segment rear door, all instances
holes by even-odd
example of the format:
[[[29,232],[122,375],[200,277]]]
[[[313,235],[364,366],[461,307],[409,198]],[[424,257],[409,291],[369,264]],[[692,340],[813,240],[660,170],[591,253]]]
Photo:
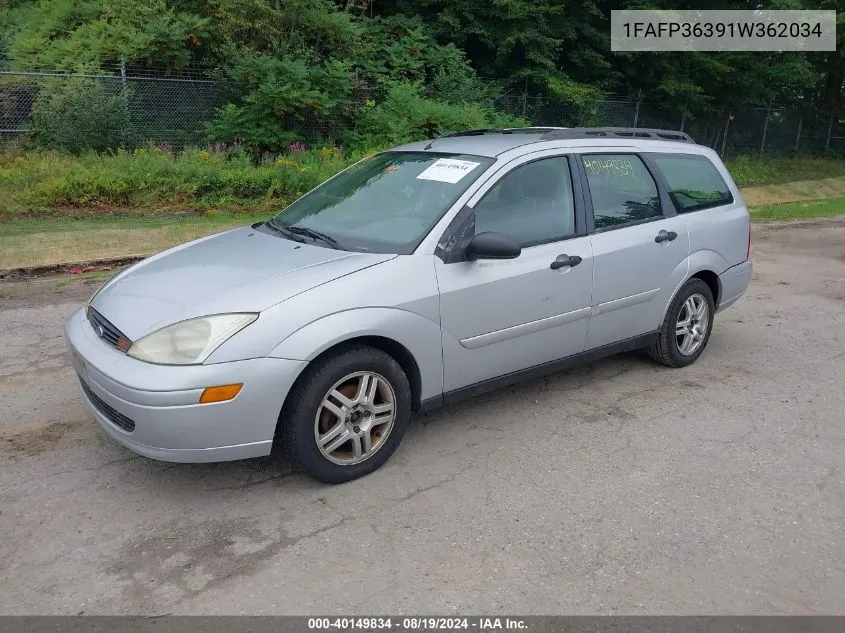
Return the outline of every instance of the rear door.
[[[594,262],[591,316],[586,345],[588,350],[656,331],[662,320],[669,301],[686,277],[690,244],[685,218],[677,214],[663,187],[658,187],[659,175],[648,166],[647,159],[635,152],[604,150],[600,153],[581,153],[579,165],[586,192]]]

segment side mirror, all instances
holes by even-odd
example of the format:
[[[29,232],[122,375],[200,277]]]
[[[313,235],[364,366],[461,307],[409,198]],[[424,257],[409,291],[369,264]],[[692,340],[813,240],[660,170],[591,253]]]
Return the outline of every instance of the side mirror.
[[[468,244],[465,250],[465,258],[470,261],[482,259],[513,259],[518,257],[521,253],[521,245],[512,237],[503,233],[493,232],[483,232],[474,236]]]

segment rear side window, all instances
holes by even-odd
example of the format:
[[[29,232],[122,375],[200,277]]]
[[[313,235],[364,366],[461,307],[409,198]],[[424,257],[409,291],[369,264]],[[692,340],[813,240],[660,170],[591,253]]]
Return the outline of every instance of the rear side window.
[[[654,180],[642,161],[638,156],[629,154],[584,154],[582,158],[588,182],[596,230],[606,229],[653,219],[662,215],[658,190]]]
[[[679,212],[686,212],[733,202],[733,197],[728,187],[716,168],[707,157],[695,155],[654,155],[653,159],[664,178],[669,189],[670,196]]]

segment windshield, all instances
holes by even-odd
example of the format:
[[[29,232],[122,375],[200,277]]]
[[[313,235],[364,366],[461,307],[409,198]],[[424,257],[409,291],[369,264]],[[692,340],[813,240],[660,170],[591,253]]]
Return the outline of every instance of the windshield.
[[[299,239],[310,236],[318,245],[330,244],[339,249],[402,254],[410,254],[444,214],[478,177],[493,163],[493,159],[470,155],[447,155],[428,152],[393,152],[379,154],[360,162],[326,182],[291,205],[270,221],[271,227],[300,229],[294,235]]]

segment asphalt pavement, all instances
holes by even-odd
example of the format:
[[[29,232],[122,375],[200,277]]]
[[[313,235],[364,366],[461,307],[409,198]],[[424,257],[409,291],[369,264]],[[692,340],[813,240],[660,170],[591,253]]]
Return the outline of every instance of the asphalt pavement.
[[[323,486],[270,459],[208,465],[166,464],[139,457],[111,441],[88,415],[63,352],[62,323],[93,291],[80,281],[63,279],[0,283],[0,613],[7,614],[554,614],[843,614],[845,606],[845,219],[754,229],[755,273],[749,293],[739,304],[718,315],[708,349],[695,365],[678,371],[660,367],[638,354],[626,354],[479,398],[417,419],[391,461],[372,476],[341,486]]]

